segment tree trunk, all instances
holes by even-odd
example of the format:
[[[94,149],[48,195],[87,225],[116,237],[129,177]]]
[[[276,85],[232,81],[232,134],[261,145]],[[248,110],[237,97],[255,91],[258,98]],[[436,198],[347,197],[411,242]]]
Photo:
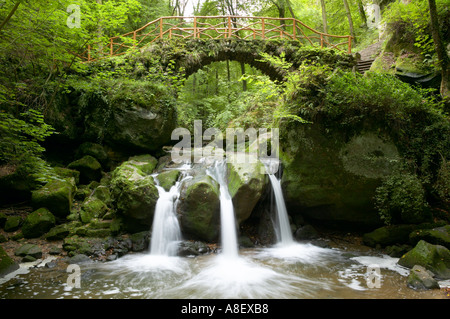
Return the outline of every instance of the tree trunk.
[[[433,38],[434,43],[439,62],[442,72],[442,78],[440,92],[443,98],[450,99],[450,92],[449,81],[450,75],[449,62],[449,58],[443,43],[439,30],[439,25],[436,4],[435,0],[428,0],[429,6],[431,25],[431,31]]]
[[[328,34],[327,21],[326,13],[325,0],[320,0],[321,4],[322,12],[323,30],[324,33],[327,34]],[[323,39],[326,40],[326,38]]]
[[[7,23],[9,21],[16,11],[21,2],[21,0],[19,0],[14,6],[10,13],[8,15],[2,23],[1,22],[0,28],[0,32]]]
[[[343,0],[344,6],[346,11],[347,17],[349,24],[350,33],[353,38],[354,44],[358,43],[357,42],[357,40],[355,36],[354,31],[353,22],[349,5],[347,0]]]
[[[243,62],[239,63],[241,64],[241,72],[242,76],[244,76],[246,72],[245,69],[245,63]],[[243,91],[246,92],[247,90],[247,81],[245,80],[241,81],[243,82]]]
[[[362,1],[363,0],[357,0],[358,10],[359,10],[359,14],[363,23],[363,27],[366,28],[368,27],[367,23],[367,19],[364,8]]]

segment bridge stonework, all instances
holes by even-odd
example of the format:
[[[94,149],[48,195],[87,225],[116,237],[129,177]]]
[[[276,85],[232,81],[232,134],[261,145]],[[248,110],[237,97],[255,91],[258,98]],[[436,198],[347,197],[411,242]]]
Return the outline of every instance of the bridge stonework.
[[[184,41],[170,40],[159,40],[146,47],[141,49],[137,56],[142,61],[158,58],[161,66],[165,69],[172,65],[176,73],[182,73],[186,78],[195,73],[200,69],[214,62],[231,61],[243,62],[257,69],[275,81],[283,81],[286,73],[285,69],[263,60],[263,54],[281,57],[296,70],[303,62],[310,63],[314,62],[330,66],[331,68],[352,69],[356,64],[356,59],[350,54],[340,52],[330,49],[315,48],[304,46],[299,41],[274,40],[270,41],[258,40],[226,39],[189,39]]]

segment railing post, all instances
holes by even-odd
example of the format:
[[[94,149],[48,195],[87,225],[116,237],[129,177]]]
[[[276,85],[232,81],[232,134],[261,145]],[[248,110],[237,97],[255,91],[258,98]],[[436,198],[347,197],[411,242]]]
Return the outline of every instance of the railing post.
[[[262,38],[265,39],[265,20],[266,19],[262,18]]]
[[[193,34],[194,40],[197,36],[197,19],[198,18],[194,17],[194,27]]]
[[[91,53],[90,55],[91,47],[89,43],[88,46],[88,63],[91,59]]]
[[[110,42],[110,55],[112,58],[113,54],[113,40],[111,37]]]
[[[293,39],[296,40],[296,20],[295,18],[291,19],[293,20]]]
[[[163,37],[163,19],[161,16],[160,21],[160,36],[159,36],[161,40]]]
[[[348,54],[351,54],[352,44],[352,37],[350,36],[348,36]]]
[[[323,48],[323,34],[320,34],[320,36],[321,48]]]
[[[134,31],[133,34],[133,46],[136,47],[137,46],[136,39],[136,31]]]
[[[228,38],[231,38],[232,32],[232,23],[231,16],[228,16]]]

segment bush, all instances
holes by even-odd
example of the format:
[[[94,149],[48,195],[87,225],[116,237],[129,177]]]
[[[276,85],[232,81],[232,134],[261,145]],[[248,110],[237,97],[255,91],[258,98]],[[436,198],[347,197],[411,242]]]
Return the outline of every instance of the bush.
[[[376,189],[375,203],[381,217],[387,225],[403,223],[420,223],[426,221],[430,217],[427,203],[425,197],[425,192],[419,179],[416,175],[405,173],[398,173],[387,178],[380,187]]]

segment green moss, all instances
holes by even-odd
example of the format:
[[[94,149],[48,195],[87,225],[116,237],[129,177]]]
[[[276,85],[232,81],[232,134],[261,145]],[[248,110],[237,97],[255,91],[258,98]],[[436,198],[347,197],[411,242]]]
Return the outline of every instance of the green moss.
[[[180,174],[180,170],[169,170],[158,174],[157,178],[159,182],[159,185],[165,189],[167,191],[169,191],[172,186],[175,185],[176,181],[177,181]]]
[[[24,223],[22,227],[22,232],[25,238],[35,238],[40,236],[44,234],[48,231],[55,225],[56,221],[55,217],[47,208],[41,208],[29,214],[25,219]]]
[[[19,265],[10,257],[8,255],[1,245],[0,248],[0,277],[19,268]]]

